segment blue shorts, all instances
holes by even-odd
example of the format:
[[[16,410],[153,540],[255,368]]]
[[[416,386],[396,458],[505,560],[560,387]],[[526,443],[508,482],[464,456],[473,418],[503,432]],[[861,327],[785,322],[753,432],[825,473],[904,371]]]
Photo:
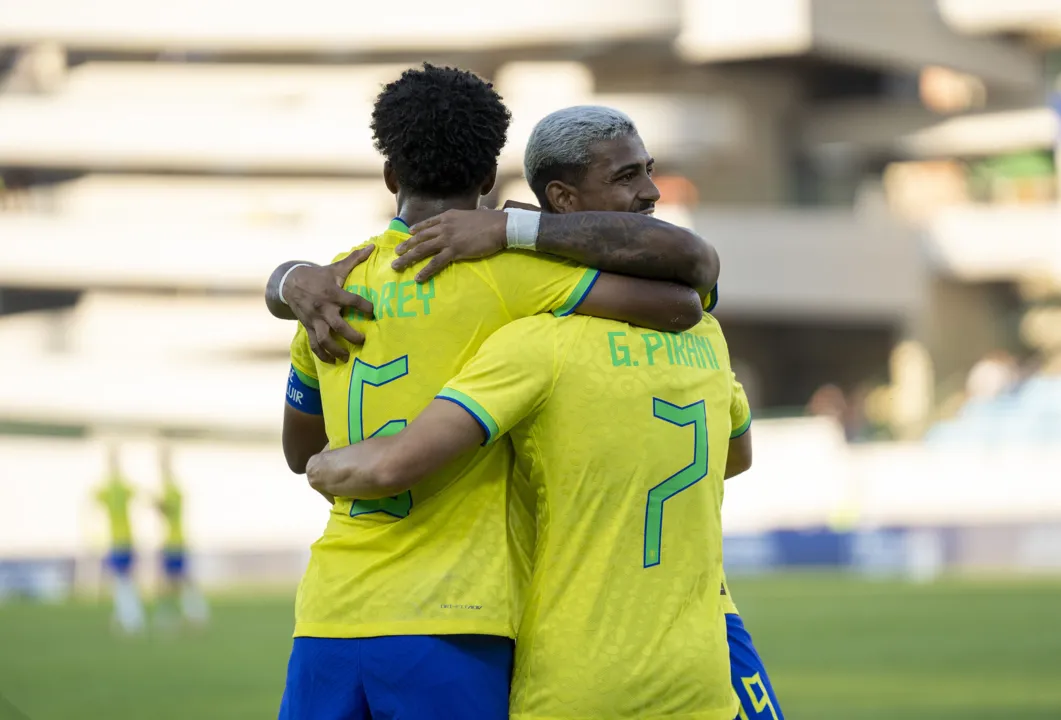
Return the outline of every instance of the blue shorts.
[[[184,576],[185,566],[185,554],[183,549],[164,549],[162,554],[164,572],[167,577],[171,579],[179,579]]]
[[[115,575],[124,577],[129,575],[134,561],[134,555],[131,548],[112,548],[106,559],[105,563]]]
[[[757,652],[740,616],[735,614],[727,614],[726,619],[731,669],[731,682],[740,700],[741,708],[738,718],[750,720],[783,720],[783,715],[762,660]]]
[[[448,636],[395,636],[371,638],[339,639],[295,637],[288,667],[287,680],[279,715],[282,720],[507,720],[510,682],[513,660],[514,641],[503,637],[476,635]]]

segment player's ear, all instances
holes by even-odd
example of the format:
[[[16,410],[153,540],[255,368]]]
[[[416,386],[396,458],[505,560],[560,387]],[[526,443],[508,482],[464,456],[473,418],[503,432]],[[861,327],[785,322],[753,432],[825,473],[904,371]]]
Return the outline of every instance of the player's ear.
[[[545,195],[548,200],[548,204],[553,212],[560,214],[575,212],[578,208],[578,194],[575,188],[561,181],[555,180],[548,183],[545,189]]]
[[[389,161],[385,161],[383,168],[383,176],[386,187],[391,193],[397,195],[399,191],[398,177],[393,167]]]
[[[496,164],[493,169],[480,189],[480,196],[487,196],[492,190],[496,182],[497,169]]]

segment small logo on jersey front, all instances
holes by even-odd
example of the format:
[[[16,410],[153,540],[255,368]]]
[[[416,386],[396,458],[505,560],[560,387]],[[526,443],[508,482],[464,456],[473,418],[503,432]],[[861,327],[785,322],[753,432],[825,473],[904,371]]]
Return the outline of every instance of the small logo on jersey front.
[[[482,605],[466,604],[457,604],[444,603],[439,606],[444,610],[472,610],[477,611],[482,609]]]

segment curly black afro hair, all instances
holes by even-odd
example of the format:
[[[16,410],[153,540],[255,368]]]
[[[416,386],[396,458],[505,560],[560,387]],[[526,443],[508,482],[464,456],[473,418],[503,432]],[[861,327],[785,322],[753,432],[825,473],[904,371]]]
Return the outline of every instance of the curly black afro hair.
[[[376,100],[371,121],[375,147],[391,164],[402,186],[418,196],[439,199],[469,194],[483,184],[495,169],[498,157],[505,143],[511,115],[492,85],[470,72],[448,67],[438,67],[425,62],[422,69],[409,69],[397,80],[386,85]]]

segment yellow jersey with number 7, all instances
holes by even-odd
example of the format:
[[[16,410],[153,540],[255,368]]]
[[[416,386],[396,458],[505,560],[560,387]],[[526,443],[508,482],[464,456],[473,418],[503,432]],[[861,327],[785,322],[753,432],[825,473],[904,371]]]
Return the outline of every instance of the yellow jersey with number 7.
[[[473,451],[403,495],[378,501],[337,498],[322,537],[315,544],[297,597],[295,636],[336,638],[392,635],[481,634],[513,637],[524,589],[519,582],[527,573],[511,562],[507,538],[508,480],[514,461],[511,446],[503,443]],[[304,411],[322,410],[330,446],[335,449],[373,436],[395,434],[424,409],[441,387],[472,357],[489,335],[513,320],[543,312],[570,313],[589,292],[598,271],[532,254],[508,251],[478,262],[453,264],[424,285],[414,282],[416,268],[397,273],[391,267],[397,245],[409,237],[406,225],[396,219],[385,233],[371,240],[377,250],[347,277],[346,288],[374,302],[375,320],[352,315],[349,321],[366,335],[365,346],[351,349],[350,361],[333,365],[320,362],[312,353],[301,325],[292,343],[288,403]]]
[[[580,317],[558,319],[541,316],[515,322],[498,331],[438,397],[460,404],[476,418],[492,443],[509,431],[537,501],[537,537],[530,590],[518,637],[510,716],[519,720],[574,718],[595,720],[682,718],[689,720],[733,720],[739,709],[731,686],[726,627],[720,588],[723,579],[721,519],[724,474],[731,431],[731,373],[727,344],[716,321],[708,315],[690,332],[675,334],[654,332],[611,321]]]

